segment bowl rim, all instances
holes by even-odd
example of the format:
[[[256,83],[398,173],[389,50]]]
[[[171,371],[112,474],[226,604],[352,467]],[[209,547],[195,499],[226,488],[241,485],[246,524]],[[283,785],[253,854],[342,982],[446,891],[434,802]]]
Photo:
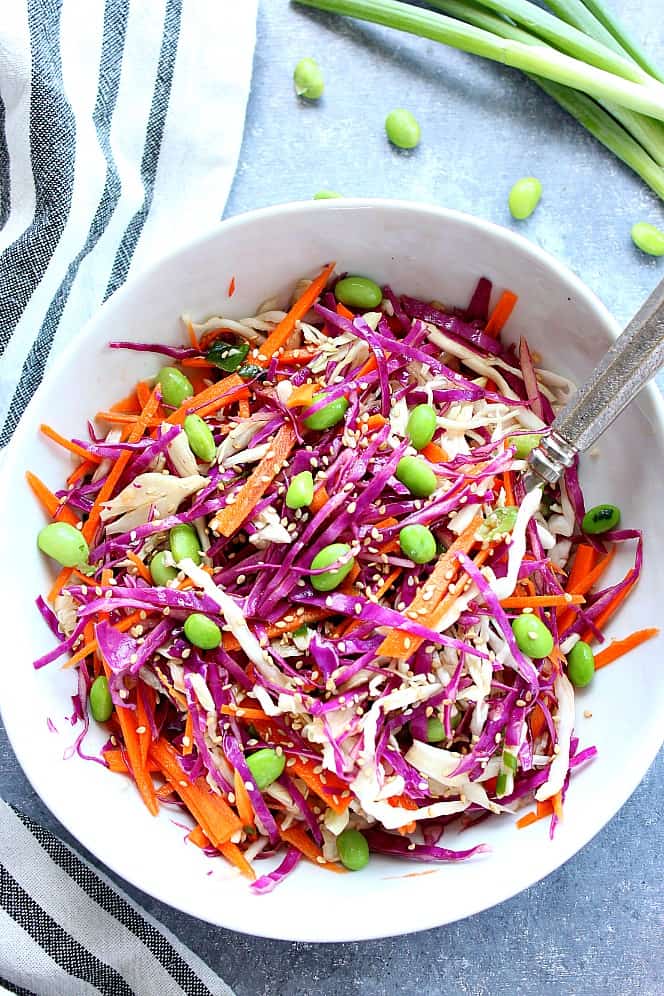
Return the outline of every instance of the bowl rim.
[[[99,308],[74,336],[49,368],[27,407],[6,449],[0,468],[0,494],[5,494],[10,484],[22,470],[20,456],[32,424],[32,413],[39,405],[48,384],[74,360],[83,341],[92,336],[99,321],[112,315],[144,282],[148,282],[164,265],[216,241],[221,234],[269,219],[324,211],[341,212],[372,210],[437,218],[443,223],[452,221],[480,232],[490,232],[507,247],[542,265],[558,279],[573,289],[596,316],[613,340],[622,332],[620,326],[597,295],[565,264],[519,233],[493,222],[456,210],[416,201],[382,198],[340,198],[320,201],[295,201],[247,211],[222,220],[212,228],[180,245],[133,276]],[[542,880],[563,865],[601,830],[631,796],[657,755],[661,743],[654,737],[643,745],[626,781],[626,791],[620,799],[607,805],[599,825],[580,829],[574,838],[551,854],[551,859],[539,861],[535,870],[519,880],[517,891],[509,882],[494,889],[488,901],[480,900],[459,915],[443,919],[421,903],[417,910],[410,909],[408,924],[392,926],[380,918],[357,931],[349,932],[343,923],[328,924],[324,936],[317,923],[311,922],[306,930],[293,931],[283,922],[276,924],[276,929],[249,929],[232,922],[233,918],[222,914],[207,921],[229,929],[246,931],[249,935],[304,942],[340,942],[372,939],[412,933],[445,925],[494,907]],[[33,789],[55,817],[77,841],[94,855],[96,860],[139,890],[146,890],[137,876],[118,866],[119,860],[100,859],[91,846],[78,837],[74,810],[51,791],[39,769],[21,749],[18,725],[5,709],[6,701],[0,682],[0,712],[12,749]],[[659,431],[664,434],[664,399],[652,380],[645,389]],[[150,889],[150,894],[160,902],[200,919],[202,913],[191,904],[172,898],[166,889]]]

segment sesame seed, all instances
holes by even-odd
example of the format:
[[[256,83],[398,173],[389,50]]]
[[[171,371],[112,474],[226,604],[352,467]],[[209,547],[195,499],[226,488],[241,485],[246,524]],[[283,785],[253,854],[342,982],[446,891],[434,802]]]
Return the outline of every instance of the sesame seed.
[[[236,799],[235,795],[233,792],[229,792],[227,798],[228,802],[232,805],[235,803]]]
[[[589,710],[584,710],[584,718],[592,718],[593,713]]]
[[[190,737],[186,735],[182,737],[182,743],[184,747],[188,747],[191,745],[191,741]]]
[[[244,785],[248,792],[251,792],[255,790],[255,787],[252,781],[246,781],[245,780]]]

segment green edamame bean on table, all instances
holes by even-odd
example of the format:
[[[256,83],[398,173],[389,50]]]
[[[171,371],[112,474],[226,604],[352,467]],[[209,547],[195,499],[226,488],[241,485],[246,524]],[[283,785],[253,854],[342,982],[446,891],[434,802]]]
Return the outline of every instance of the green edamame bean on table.
[[[324,89],[324,79],[320,68],[317,62],[312,58],[303,58],[297,64],[294,71],[293,78],[296,94],[300,97],[310,100],[317,100],[322,96]]]
[[[582,529],[587,534],[600,534],[617,528],[620,522],[620,511],[617,506],[610,504],[602,504],[593,507],[586,512],[582,521]]]
[[[388,114],[385,123],[385,131],[390,142],[399,149],[409,150],[414,148],[419,144],[421,137],[421,128],[415,116],[409,111],[405,109],[395,109]]]
[[[168,407],[178,408],[189,398],[195,394],[192,384],[184,374],[175,367],[171,366],[166,366],[161,368],[157,375],[156,381],[160,385],[163,401]]]
[[[382,300],[382,291],[379,285],[369,278],[356,275],[350,275],[338,280],[334,290],[336,300],[348,307],[367,311],[377,308]]]
[[[524,220],[531,216],[542,197],[542,184],[536,177],[523,177],[516,182],[511,189],[508,201],[511,214],[517,220]]]
[[[664,231],[649,223],[643,222],[638,222],[632,227],[631,234],[634,244],[644,253],[655,256],[664,256]]]
[[[572,648],[567,655],[567,670],[569,679],[575,687],[580,688],[587,686],[593,679],[595,668],[594,654],[589,644],[583,641],[579,640]]]

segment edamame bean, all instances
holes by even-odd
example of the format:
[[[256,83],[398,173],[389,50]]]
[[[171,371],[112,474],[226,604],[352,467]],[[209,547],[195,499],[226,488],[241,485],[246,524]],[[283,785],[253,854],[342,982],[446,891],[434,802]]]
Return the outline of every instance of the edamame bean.
[[[220,645],[222,637],[221,631],[218,625],[202,613],[193,613],[187,617],[184,623],[184,634],[188,641],[198,648],[205,650],[215,649]]]
[[[343,396],[333,400],[304,419],[304,423],[308,428],[320,431],[328,428],[336,424],[343,419],[345,413],[349,406],[348,400]],[[325,398],[325,392],[321,392],[313,396],[312,403],[317,403]]]
[[[313,199],[316,200],[334,199],[341,198],[343,195],[335,191],[329,190],[321,190],[313,195]]]
[[[511,214],[517,220],[524,220],[532,214],[540,201],[542,194],[542,183],[534,177],[525,177],[518,180],[511,189],[508,201]]]
[[[631,234],[634,244],[642,251],[647,254],[655,256],[664,256],[664,231],[651,224],[644,222],[639,222],[632,227]]]
[[[216,457],[216,448],[212,431],[201,417],[195,414],[190,414],[185,419],[183,426],[191,449],[197,458],[209,464]]]
[[[409,491],[414,497],[429,497],[436,489],[439,483],[434,473],[422,459],[410,456],[405,456],[399,462],[396,469],[395,476]]]
[[[89,694],[89,703],[90,711],[94,719],[98,722],[106,722],[111,717],[113,710],[113,704],[111,696],[107,677],[104,675],[100,675],[93,681]]]
[[[425,526],[418,524],[413,524],[401,528],[399,535],[399,543],[403,554],[417,564],[424,564],[436,558],[436,541],[432,532]]]
[[[531,451],[539,445],[542,437],[540,434],[525,434],[507,438],[509,445],[515,447],[515,457],[518,459],[527,459]]]
[[[515,525],[518,513],[518,508],[511,506],[497,507],[488,515],[480,530],[483,539],[492,541],[511,532]]]
[[[234,372],[240,368],[248,354],[249,350],[249,344],[245,341],[232,343],[221,340],[216,340],[209,349],[206,354],[206,359],[225,372]]]
[[[368,278],[355,275],[350,275],[338,281],[334,291],[337,301],[349,307],[367,311],[377,308],[382,300],[382,291],[378,284]]]
[[[432,716],[427,719],[427,743],[436,743],[447,739],[443,724],[439,717]]]
[[[433,407],[428,404],[420,404],[414,408],[410,414],[407,425],[407,432],[411,442],[415,449],[420,450],[424,448],[432,439],[436,429],[437,424],[436,419],[436,413]]]
[[[190,524],[184,523],[171,528],[169,535],[169,545],[174,560],[177,564],[183,559],[188,558],[192,560],[196,565],[200,564],[201,556],[201,550],[199,538],[195,528]]]
[[[163,400],[166,405],[175,408],[180,407],[186,399],[193,396],[194,392],[192,384],[184,374],[175,367],[171,366],[165,366],[158,372],[156,380],[160,386]]]
[[[533,658],[540,659],[548,656],[553,651],[554,643],[552,634],[542,621],[532,613],[524,613],[515,618],[512,622],[512,628],[517,645],[522,652]]]
[[[288,508],[293,509],[297,509],[309,506],[313,500],[314,490],[313,478],[310,471],[303,471],[293,477],[289,485],[286,495],[285,502]]]
[[[89,547],[81,532],[72,525],[64,522],[54,522],[40,529],[37,540],[39,549],[65,567],[73,567],[88,563]]]
[[[313,559],[310,565],[311,570],[320,570],[336,563],[344,557],[344,562],[337,567],[323,573],[310,575],[310,580],[313,587],[319,591],[330,591],[339,586],[352,569],[355,563],[354,557],[350,556],[351,550],[346,543],[334,543],[323,548]]]
[[[168,555],[167,551],[162,551],[154,555],[150,562],[150,571],[154,584],[160,586],[166,586],[168,582],[174,580],[177,576],[178,572],[175,567],[166,562]]]
[[[341,863],[350,871],[359,871],[367,865],[369,860],[369,849],[367,840],[361,832],[352,828],[346,828],[337,838],[337,849]]]
[[[395,109],[388,114],[385,123],[385,128],[388,139],[395,146],[402,149],[413,149],[420,143],[421,131],[418,121],[410,111],[403,109]]]
[[[585,641],[578,641],[572,648],[567,656],[567,671],[569,679],[575,687],[580,688],[587,686],[592,680],[595,670],[594,654],[590,646]]]
[[[610,504],[602,504],[593,507],[586,512],[582,521],[582,529],[587,534],[600,534],[617,528],[620,522],[620,511],[618,507]]]
[[[324,90],[324,82],[322,73],[318,64],[313,58],[304,58],[297,63],[294,72],[293,77],[296,94],[309,100],[315,100],[320,98]]]
[[[256,786],[261,792],[267,788],[280,777],[285,768],[286,758],[284,754],[278,755],[273,748],[265,748],[257,751],[246,758],[246,762]]]

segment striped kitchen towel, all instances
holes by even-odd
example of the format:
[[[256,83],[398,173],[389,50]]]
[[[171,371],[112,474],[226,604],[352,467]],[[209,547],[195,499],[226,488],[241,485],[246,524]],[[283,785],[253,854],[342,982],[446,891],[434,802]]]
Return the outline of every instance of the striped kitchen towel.
[[[0,991],[37,996],[93,996],[100,993],[109,996],[233,996],[233,991],[202,963],[196,956],[110,882],[51,833],[0,801]]]
[[[0,447],[6,444],[50,361],[125,279],[173,248],[215,225],[222,215],[239,154],[255,39],[256,0],[46,0],[7,0],[1,4],[0,31]]]

